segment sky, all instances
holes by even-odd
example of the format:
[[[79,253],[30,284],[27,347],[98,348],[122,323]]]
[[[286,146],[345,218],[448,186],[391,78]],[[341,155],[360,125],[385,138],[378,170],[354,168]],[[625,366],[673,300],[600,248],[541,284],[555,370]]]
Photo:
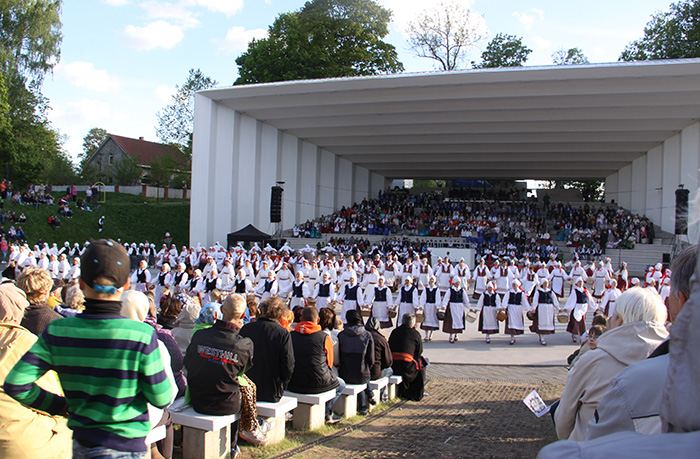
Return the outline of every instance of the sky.
[[[49,118],[53,126],[66,136],[65,149],[74,160],[82,150],[82,139],[92,127],[99,127],[117,135],[156,141],[157,113],[172,101],[176,86],[184,84],[190,68],[199,68],[221,86],[231,86],[237,77],[236,57],[246,50],[250,39],[265,37],[267,29],[279,14],[300,9],[305,2],[300,0],[64,0],[61,18],[64,38],[59,62],[44,83],[43,94],[49,98],[51,109]],[[470,50],[466,62],[477,61],[489,40],[498,32],[521,36],[524,44],[532,49],[527,66],[552,65],[552,52],[573,47],[579,47],[592,63],[615,62],[628,43],[642,37],[644,27],[653,13],[668,10],[671,0],[638,0],[631,2],[616,0],[579,2],[556,0],[457,0],[474,15],[480,15],[487,37]],[[409,50],[406,27],[421,11],[438,3],[430,0],[375,0],[394,12],[389,34],[384,40],[395,46],[407,72],[428,72],[438,70],[431,59],[417,57]]]

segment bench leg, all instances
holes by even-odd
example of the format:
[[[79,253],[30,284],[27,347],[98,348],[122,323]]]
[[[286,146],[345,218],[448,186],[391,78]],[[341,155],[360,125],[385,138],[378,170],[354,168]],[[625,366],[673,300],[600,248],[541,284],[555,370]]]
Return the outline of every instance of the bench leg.
[[[375,389],[377,390],[372,390],[372,392],[374,399],[377,403],[378,404],[382,402],[381,397],[381,389]],[[368,408],[373,408],[371,407],[373,406],[368,404]]]
[[[389,400],[392,400],[396,398],[397,396],[397,385],[395,384],[391,384],[391,382],[388,386],[388,396]]]
[[[311,405],[303,403],[298,403],[297,408],[294,409],[293,414],[293,427],[297,430],[315,430],[321,427],[325,424],[325,403],[321,405]]]
[[[266,420],[274,426],[267,432],[268,444],[275,444],[280,442],[284,440],[285,436],[285,414],[283,414],[275,418],[269,418]]]
[[[212,459],[229,458],[231,449],[230,426],[223,428],[218,431],[207,431],[183,426],[183,459]]]
[[[333,407],[333,410],[341,415],[346,419],[349,419],[357,415],[357,395],[342,395],[336,402]]]

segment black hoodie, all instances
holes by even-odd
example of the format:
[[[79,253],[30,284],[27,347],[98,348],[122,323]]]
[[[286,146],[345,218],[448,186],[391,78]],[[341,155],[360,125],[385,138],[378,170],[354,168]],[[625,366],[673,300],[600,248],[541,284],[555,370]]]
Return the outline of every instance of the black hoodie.
[[[338,335],[340,358],[339,376],[347,383],[352,384],[360,384],[365,383],[370,380],[370,370],[375,361],[374,342],[370,333],[361,325],[346,326]]]

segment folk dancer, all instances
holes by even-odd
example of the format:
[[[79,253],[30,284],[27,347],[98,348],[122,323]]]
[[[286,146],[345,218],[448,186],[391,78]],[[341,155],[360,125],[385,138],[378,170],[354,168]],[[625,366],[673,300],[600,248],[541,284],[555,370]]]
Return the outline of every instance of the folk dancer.
[[[433,332],[439,329],[438,308],[442,307],[441,295],[439,289],[436,284],[436,277],[431,275],[428,280],[428,282],[420,297],[420,305],[423,309],[425,317],[423,322],[420,327],[425,333],[424,341],[432,341]]]
[[[570,316],[566,331],[572,334],[572,342],[577,343],[580,339],[581,335],[586,332],[586,325],[585,321],[587,309],[596,310],[596,304],[588,291],[584,287],[584,280],[580,277],[574,278],[574,287],[564,307],[565,310],[570,311]]]
[[[464,333],[465,325],[465,320],[464,318],[465,310],[469,308],[469,301],[467,293],[462,287],[459,279],[455,278],[451,287],[442,298],[442,305],[445,310],[445,318],[443,322],[443,332],[449,333],[449,342],[453,343],[458,340],[458,334]]]
[[[512,284],[505,301],[507,308],[507,315],[506,324],[504,332],[511,335],[510,345],[515,344],[515,335],[520,335],[524,333],[524,327],[523,312],[528,312],[531,308],[526,294],[521,290],[521,282],[515,278]]]
[[[480,310],[478,325],[478,330],[482,333],[486,335],[485,342],[490,345],[490,335],[499,333],[499,326],[497,316],[498,312],[503,309],[502,304],[501,297],[495,289],[493,283],[489,283],[487,290],[479,299],[476,306],[476,309]]]
[[[555,318],[556,312],[559,308],[559,302],[556,296],[549,288],[549,281],[546,279],[542,281],[539,287],[535,292],[533,299],[532,306],[535,312],[532,325],[530,327],[531,331],[538,334],[539,340],[541,345],[546,346],[547,344],[543,335],[555,334]]]
[[[371,316],[378,320],[381,328],[390,328],[393,326],[391,317],[389,315],[389,311],[394,309],[393,296],[391,290],[386,284],[384,277],[380,275],[378,285],[374,289],[369,291],[368,297],[366,299],[368,304],[371,304]]]

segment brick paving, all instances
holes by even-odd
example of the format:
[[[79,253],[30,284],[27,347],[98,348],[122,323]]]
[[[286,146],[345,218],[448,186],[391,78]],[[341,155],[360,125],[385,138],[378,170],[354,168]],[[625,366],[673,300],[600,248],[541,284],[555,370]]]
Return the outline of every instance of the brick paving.
[[[560,367],[537,368],[506,366],[432,365],[429,369],[428,395],[420,402],[401,402],[384,414],[367,418],[365,422],[344,434],[336,435],[317,441],[311,449],[302,447],[283,456],[308,459],[344,458],[507,458],[534,457],[541,448],[556,439],[549,415],[538,419],[527,408],[521,400],[535,388],[548,404],[558,398],[563,388],[566,370]]]

